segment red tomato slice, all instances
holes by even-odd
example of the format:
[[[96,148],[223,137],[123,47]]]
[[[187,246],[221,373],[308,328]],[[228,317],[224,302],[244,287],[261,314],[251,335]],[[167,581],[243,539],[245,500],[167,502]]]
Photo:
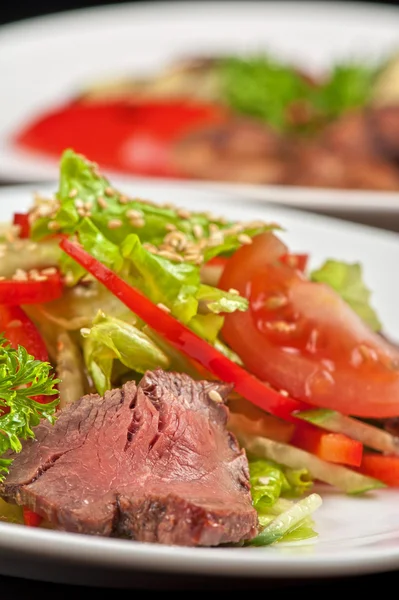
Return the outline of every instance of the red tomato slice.
[[[57,299],[62,295],[63,289],[63,284],[61,276],[58,270],[54,269],[45,269],[35,274],[35,279],[31,276],[26,280],[0,280],[0,305],[7,305],[11,306],[29,304],[39,304],[48,302]]]
[[[370,329],[329,286],[308,281],[300,272],[281,263],[280,258],[288,249],[271,233],[265,233],[254,239],[253,243],[242,247],[231,257],[222,274],[219,285],[224,289],[235,288],[250,301],[250,310],[225,315],[223,337],[253,374],[279,389],[284,389],[293,397],[314,405],[334,409],[346,414],[380,418],[399,415],[399,352]]]
[[[15,140],[17,145],[58,157],[68,146],[87,156],[104,167],[138,174],[183,177],[173,165],[172,151],[174,142],[182,135],[200,126],[206,126],[223,121],[225,117],[225,110],[212,104],[198,103],[181,100],[142,102],[131,102],[117,100],[97,103],[73,102],[41,117],[18,134]]]

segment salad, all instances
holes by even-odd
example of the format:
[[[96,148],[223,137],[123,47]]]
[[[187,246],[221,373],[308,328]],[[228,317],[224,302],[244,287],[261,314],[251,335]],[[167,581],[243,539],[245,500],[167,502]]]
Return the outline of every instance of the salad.
[[[307,267],[308,255],[292,253],[279,237],[281,225],[262,221],[238,222],[204,212],[191,212],[183,208],[126,196],[100,173],[96,164],[69,149],[61,156],[59,186],[53,197],[36,196],[28,213],[15,213],[12,223],[2,229],[0,277],[0,426],[1,480],[6,483],[17,457],[46,421],[52,429],[68,409],[89,393],[92,401],[126,385],[140,384],[152,372],[173,373],[212,385],[230,384],[225,402],[228,408],[227,429],[236,437],[248,460],[251,502],[257,513],[259,531],[246,544],[262,545],[317,536],[314,513],[323,502],[319,484],[332,486],[345,494],[366,494],[385,486],[399,486],[399,440],[397,436],[399,409],[399,350],[385,338],[359,264],[348,264],[331,259],[312,272]],[[35,508],[1,501],[1,519],[33,526],[53,526]],[[209,395],[217,404],[223,400],[216,387]]]

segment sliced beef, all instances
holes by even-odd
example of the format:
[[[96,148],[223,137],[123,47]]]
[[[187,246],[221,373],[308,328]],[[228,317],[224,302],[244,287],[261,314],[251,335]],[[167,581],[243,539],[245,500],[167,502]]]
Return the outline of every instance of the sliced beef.
[[[142,541],[193,546],[212,546],[252,538],[257,532],[257,515],[251,501],[247,458],[233,435],[226,430],[228,410],[222,402],[231,388],[224,384],[202,381],[198,382],[185,375],[156,370],[145,374],[137,388],[133,381],[102,396],[88,395],[61,411],[54,426],[44,420],[35,430],[36,439],[27,441],[20,454],[12,455],[14,459],[9,474],[0,487],[0,494],[4,499],[26,505],[53,523],[58,529],[95,535],[125,537]]]

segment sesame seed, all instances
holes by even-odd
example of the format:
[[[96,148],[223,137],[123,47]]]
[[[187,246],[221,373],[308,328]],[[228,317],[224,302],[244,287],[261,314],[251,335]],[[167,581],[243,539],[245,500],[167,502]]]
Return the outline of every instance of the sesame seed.
[[[84,201],[79,198],[78,197],[75,201],[75,207],[78,209],[83,209],[84,207]]]
[[[217,224],[211,223],[209,226],[209,231],[211,234],[214,233],[219,232],[220,229],[219,228]]]
[[[130,209],[126,211],[126,217],[129,219],[142,219],[143,216],[141,211],[139,211],[134,209]]]
[[[265,223],[261,221],[254,221],[247,223],[245,227],[247,229],[257,229],[265,227]]]
[[[79,216],[83,218],[86,216],[86,212],[84,208],[82,206],[81,208],[77,208],[78,217]]]
[[[174,231],[176,230],[176,226],[172,223],[168,223],[165,227],[166,230],[170,232]]]
[[[42,282],[43,281],[47,281],[47,277],[44,275],[36,274],[38,275],[31,275],[30,278],[34,281]]]
[[[73,188],[69,193],[69,195],[68,193],[69,198],[75,198],[77,196],[78,192],[76,188]]]
[[[269,329],[275,330],[284,333],[288,333],[294,330],[295,330],[296,327],[294,323],[289,323],[285,321],[274,321],[272,322],[268,322],[267,325]]]
[[[234,288],[230,288],[227,292],[233,295],[240,295],[238,290]]]
[[[22,326],[22,321],[18,319],[14,319],[8,323],[8,327],[14,328],[18,328]]]
[[[92,207],[92,202],[90,201],[88,201],[84,203],[84,208],[87,210],[85,211],[90,211]]]
[[[289,396],[289,394],[287,390],[283,389],[282,388],[279,392],[282,396],[287,397]]]
[[[156,253],[157,251],[157,249],[153,244],[146,242],[142,244],[143,248],[152,253]]]
[[[118,198],[118,202],[123,205],[128,203],[129,202],[129,198],[125,195],[120,195]]]
[[[223,403],[223,399],[219,392],[216,390],[212,389],[208,394],[209,398],[213,401],[217,403]]]
[[[270,310],[274,310],[282,307],[286,305],[288,302],[287,298],[283,296],[270,296],[264,303],[266,308]]]
[[[73,285],[74,283],[74,277],[73,273],[69,271],[70,272],[67,272],[64,278],[65,283],[68,285]]]
[[[123,222],[119,219],[110,219],[112,220],[108,221],[107,227],[110,229],[116,229],[122,226]]]
[[[170,260],[182,262],[182,258],[177,254],[173,252],[166,250],[162,250],[158,252],[158,256],[169,259]]]
[[[268,485],[270,481],[270,477],[264,476],[258,478],[258,482],[262,485]]]
[[[178,209],[177,211],[177,215],[182,219],[189,219],[191,215],[191,214],[188,210],[184,209]]]
[[[100,197],[97,198],[97,203],[100,208],[105,209],[106,209],[108,205],[106,200],[105,198],[100,196]]]
[[[202,226],[198,224],[197,224],[193,226],[193,232],[194,236],[198,239],[202,238],[204,233],[203,230]]]
[[[252,244],[252,238],[248,235],[243,233],[243,234],[238,235],[238,240],[240,244],[247,245]]]
[[[52,231],[54,231],[59,230],[61,226],[60,225],[57,221],[50,221],[48,224],[48,229]]]
[[[12,280],[17,281],[27,281],[28,279],[28,275],[26,271],[22,269],[17,269],[13,276],[12,275]]]
[[[157,306],[162,310],[167,313],[170,313],[171,311],[167,306],[162,303],[158,303]]]
[[[141,228],[145,226],[145,220],[142,218],[135,218],[137,219],[132,219],[129,221],[132,227]]]
[[[90,335],[91,331],[91,329],[86,327],[84,327],[80,329],[80,332],[83,337]]]
[[[108,186],[109,187],[106,187],[104,191],[105,195],[109,196],[109,197],[114,195],[115,193],[114,189],[112,187]]]
[[[47,267],[49,268],[42,269],[41,273],[44,275],[53,275],[57,273],[57,269],[54,267]]]

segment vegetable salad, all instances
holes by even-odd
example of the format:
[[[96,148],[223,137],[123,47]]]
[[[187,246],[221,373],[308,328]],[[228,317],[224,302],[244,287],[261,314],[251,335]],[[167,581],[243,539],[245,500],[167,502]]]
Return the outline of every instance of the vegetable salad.
[[[329,260],[312,273],[307,270],[308,256],[293,254],[279,238],[280,225],[261,221],[236,222],[204,212],[191,212],[183,208],[130,197],[114,188],[93,163],[69,149],[61,157],[59,187],[52,198],[36,197],[27,214],[15,213],[13,223],[5,230],[1,241],[0,290],[0,391],[1,469],[3,478],[9,468],[8,449],[19,452],[22,440],[34,436],[34,428],[42,417],[54,421],[59,410],[89,392],[103,393],[154,368],[184,372],[196,379],[216,379],[235,384],[228,401],[230,416],[228,426],[245,449],[249,460],[252,499],[259,516],[260,533],[250,544],[259,545],[316,537],[313,514],[323,501],[314,484],[321,482],[349,494],[362,494],[389,485],[399,485],[399,440],[388,425],[399,415],[399,351],[381,335],[381,323],[370,302],[370,292],[363,281],[361,266]],[[1,502],[2,519],[23,520],[29,526],[47,525],[30,510],[16,517],[16,509]]]

